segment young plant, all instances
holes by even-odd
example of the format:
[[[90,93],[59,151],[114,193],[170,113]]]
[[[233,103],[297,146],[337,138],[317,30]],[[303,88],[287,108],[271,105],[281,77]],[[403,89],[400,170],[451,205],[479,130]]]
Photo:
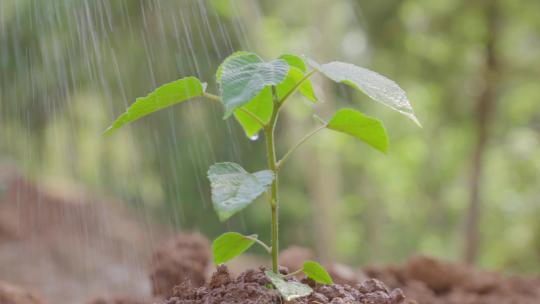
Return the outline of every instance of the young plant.
[[[212,245],[215,264],[224,263],[238,256],[255,244],[259,244],[272,256],[272,270],[266,274],[287,301],[311,293],[311,289],[307,286],[293,281],[287,281],[278,271],[278,210],[279,206],[278,189],[278,173],[292,153],[312,136],[324,129],[328,129],[347,134],[360,140],[386,154],[388,147],[388,137],[381,121],[350,108],[340,109],[327,121],[315,116],[321,125],[303,138],[278,160],[275,147],[275,129],[279,114],[293,94],[298,92],[313,103],[318,103],[310,79],[315,73],[319,73],[338,83],[343,83],[365,93],[373,99],[401,113],[420,125],[404,92],[396,83],[375,72],[350,64],[336,61],[324,64],[319,64],[309,58],[288,54],[268,62],[264,61],[256,54],[247,52],[236,52],[225,59],[217,69],[216,80],[220,90],[218,95],[206,92],[206,84],[194,77],[187,77],[162,85],[145,97],[139,98],[121,115],[112,124],[104,133],[109,134],[126,124],[156,111],[196,97],[204,97],[224,105],[224,119],[234,116],[240,124],[248,138],[255,138],[261,130],[266,138],[267,169],[250,174],[238,164],[230,162],[213,164],[208,171],[208,177],[210,181],[213,206],[220,220],[225,221],[249,205],[264,192],[269,192],[268,201],[271,212],[271,242],[269,246],[254,235],[244,235],[234,232],[227,232],[217,238]],[[302,268],[292,273],[304,272],[309,278],[323,284],[332,284],[332,280],[324,268],[316,262],[307,261]]]

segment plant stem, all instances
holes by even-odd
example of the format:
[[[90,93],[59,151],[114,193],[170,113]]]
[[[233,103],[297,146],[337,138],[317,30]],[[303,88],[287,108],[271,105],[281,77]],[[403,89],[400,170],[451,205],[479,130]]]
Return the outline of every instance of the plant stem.
[[[274,173],[274,177],[271,188],[269,199],[271,210],[271,235],[272,241],[271,243],[272,269],[273,273],[278,273],[278,256],[279,248],[278,241],[279,243],[278,232],[278,174],[276,162],[276,155],[274,141],[274,130],[278,116],[277,99],[277,93],[275,87],[272,85],[272,93],[274,101],[274,109],[269,124],[264,128],[265,132],[267,157],[269,169]]]
[[[323,124],[325,125],[320,126],[305,136],[299,141],[291,148],[286,153],[277,163],[276,165],[278,172],[281,167],[283,163],[287,160],[289,156],[305,142],[310,138],[321,130],[326,128],[328,124]]]

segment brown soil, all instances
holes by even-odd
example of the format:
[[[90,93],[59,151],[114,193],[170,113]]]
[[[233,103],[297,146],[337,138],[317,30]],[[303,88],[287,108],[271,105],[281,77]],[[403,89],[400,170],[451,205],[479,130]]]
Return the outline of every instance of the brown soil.
[[[403,265],[398,266],[371,267],[366,269],[366,273],[371,277],[379,279],[392,288],[402,288],[407,296],[416,300],[420,304],[540,304],[540,277],[506,276],[496,273],[479,270],[459,264],[441,261],[430,257],[418,256],[411,259]]]
[[[248,270],[235,279],[231,278],[227,268],[223,265],[218,267],[208,284],[198,288],[193,287],[188,281],[174,288],[173,296],[161,304],[231,304],[240,303],[251,304],[280,303],[284,302],[276,290],[267,288],[270,282],[264,273],[264,266],[257,270]],[[328,303],[336,304],[341,303],[376,304],[398,304],[405,303],[403,293],[398,289],[390,290],[381,282],[375,279],[371,279],[353,287],[348,285],[317,285],[307,279],[303,281],[313,287],[314,292],[309,296],[287,302],[293,304],[300,304],[317,303],[321,304]],[[287,270],[283,268],[282,273],[287,275]]]
[[[97,298],[87,303],[88,304],[148,304],[148,302],[137,299],[135,299],[129,296],[113,296],[115,297],[105,298]]]
[[[44,302],[37,295],[32,292],[28,291],[16,286],[0,281],[0,304],[43,304]]]
[[[151,299],[151,288],[147,273],[147,266],[152,250],[160,239],[169,235],[168,231],[150,224],[123,207],[121,202],[95,197],[72,186],[61,185],[56,187],[26,180],[14,173],[7,176],[0,166],[0,260],[0,279],[22,287],[41,291],[47,303],[62,304],[79,304],[96,296],[115,294],[129,294],[139,298]]]
[[[153,295],[164,299],[172,296],[173,287],[185,281],[190,281],[194,287],[202,286],[205,282],[209,264],[210,264],[210,244],[206,237],[196,233],[193,234],[181,233],[174,238],[166,242],[153,253],[151,260],[151,265],[150,278],[152,285]]]

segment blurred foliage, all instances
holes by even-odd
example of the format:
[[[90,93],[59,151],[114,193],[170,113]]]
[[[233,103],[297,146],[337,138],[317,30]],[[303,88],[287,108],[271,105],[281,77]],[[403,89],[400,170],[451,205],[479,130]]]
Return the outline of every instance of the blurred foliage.
[[[321,229],[330,228],[335,234],[329,245],[334,258],[354,264],[400,260],[418,252],[454,259],[461,258],[471,159],[475,138],[475,101],[486,80],[482,77],[487,30],[485,5],[490,1],[448,0],[395,0],[373,1],[347,0],[309,0],[89,1],[2,0],[0,6],[0,158],[15,163],[35,178],[64,178],[79,181],[100,194],[120,196],[138,210],[179,228],[200,230],[213,237],[228,228],[269,238],[269,209],[261,200],[222,227],[212,209],[206,172],[210,164],[219,161],[235,161],[251,172],[265,168],[263,140],[249,141],[234,120],[223,121],[221,107],[201,99],[158,113],[116,133],[113,139],[101,137],[101,133],[125,107],[160,84],[191,74],[209,82],[209,91],[217,92],[213,73],[220,61],[235,50],[253,50],[269,58],[290,52],[307,54],[321,62],[337,59],[363,65],[395,79],[406,90],[424,127],[418,130],[413,123],[345,87],[321,84],[326,107],[352,106],[383,120],[391,138],[387,157],[362,144],[334,134],[320,133],[286,166],[281,178],[283,248],[294,240],[304,245],[313,245]],[[540,1],[504,0],[497,1],[500,31],[496,39],[496,50],[500,66],[495,98],[496,108],[490,127],[481,192],[482,204],[480,265],[514,271],[540,271],[540,88],[537,81],[540,74]],[[311,104],[299,97],[290,103],[281,123],[295,126],[287,132],[278,132],[278,149],[281,153],[315,124],[308,115]],[[333,212],[316,218],[309,185],[314,174],[335,176],[338,199],[326,202]],[[319,115],[329,117],[324,109]],[[326,170],[336,168],[333,175]]]

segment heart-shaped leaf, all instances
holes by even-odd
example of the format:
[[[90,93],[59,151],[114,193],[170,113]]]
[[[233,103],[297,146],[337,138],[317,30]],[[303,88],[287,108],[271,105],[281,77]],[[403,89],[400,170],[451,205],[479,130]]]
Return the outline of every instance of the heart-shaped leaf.
[[[381,121],[372,117],[370,117],[356,110],[346,108],[338,110],[329,122],[327,128],[347,134],[357,138],[361,140],[380,151],[386,153],[388,149],[388,137],[385,129]]]
[[[363,92],[373,99],[403,114],[420,126],[420,123],[414,114],[412,107],[404,91],[393,81],[375,72],[352,64],[336,61],[324,64],[319,64],[310,59],[307,59],[308,64],[322,73],[329,78],[336,82],[343,83]]]
[[[108,127],[104,134],[109,135],[115,130],[130,122],[157,111],[195,97],[202,96],[206,88],[206,84],[200,82],[196,77],[187,77],[165,84],[159,87],[145,97],[137,98],[135,102]]]
[[[286,61],[279,59],[268,62],[264,62],[257,54],[248,53],[235,56],[231,56],[223,62],[219,78],[220,82],[221,95],[225,108],[225,113],[224,118],[228,117],[238,108],[244,105],[250,101],[262,91],[266,86],[277,85],[285,79],[289,70],[289,66]]]
[[[212,246],[212,250],[215,264],[221,264],[233,259],[241,254],[251,247],[255,242],[257,235],[252,235],[248,237],[236,232],[228,232],[221,235],[213,241]]]
[[[297,298],[304,297],[310,295],[313,291],[309,286],[296,281],[285,281],[280,275],[275,273],[271,271],[266,271],[265,273],[272,283],[277,289],[286,301],[290,301]]]
[[[242,109],[246,110],[257,117],[264,123],[268,123],[271,117],[273,108],[273,101],[270,87],[266,86],[259,94],[246,104],[240,108],[234,111],[234,116],[243,128],[248,138],[253,138],[262,128],[261,123],[255,119],[250,115],[245,113]],[[298,68],[291,66],[285,80],[276,86],[278,98],[282,98],[288,93],[303,79],[304,75]],[[299,92],[309,100],[313,102],[317,102],[317,99],[310,81],[306,80],[299,86]]]
[[[268,123],[272,113],[273,107],[273,100],[270,87],[266,86],[253,98],[247,103],[233,112],[236,119],[240,124],[244,130],[248,138],[254,138],[262,128],[261,123],[252,117],[253,114],[264,123]],[[306,71],[306,66],[303,59],[298,56],[290,54],[286,54],[277,58],[286,61],[289,65],[289,70],[284,80],[276,86],[279,99],[287,93],[303,78]],[[310,80],[306,80],[299,86],[299,92],[309,100],[313,102],[318,102]],[[228,56],[219,67],[216,73],[216,80],[221,87],[224,64],[233,58],[253,54],[243,51],[238,51]],[[242,109],[249,111],[252,115],[246,113]]]
[[[331,277],[327,271],[325,270],[323,266],[316,262],[312,261],[306,261],[303,265],[303,270],[302,270],[307,277],[314,280],[315,281],[322,284],[333,284],[333,281]]]
[[[223,60],[223,62],[219,65],[217,70],[216,73],[216,81],[220,86],[221,84],[221,79],[223,70],[223,66],[225,62],[234,57],[238,57],[239,56],[252,54],[252,53],[244,51],[238,51],[233,53]]]
[[[253,174],[249,173],[236,163],[228,162],[213,164],[208,171],[208,177],[211,183],[213,205],[221,221],[225,221],[233,215],[247,206],[265,191],[267,191],[273,180],[274,176],[271,170],[267,170],[259,171]]]

